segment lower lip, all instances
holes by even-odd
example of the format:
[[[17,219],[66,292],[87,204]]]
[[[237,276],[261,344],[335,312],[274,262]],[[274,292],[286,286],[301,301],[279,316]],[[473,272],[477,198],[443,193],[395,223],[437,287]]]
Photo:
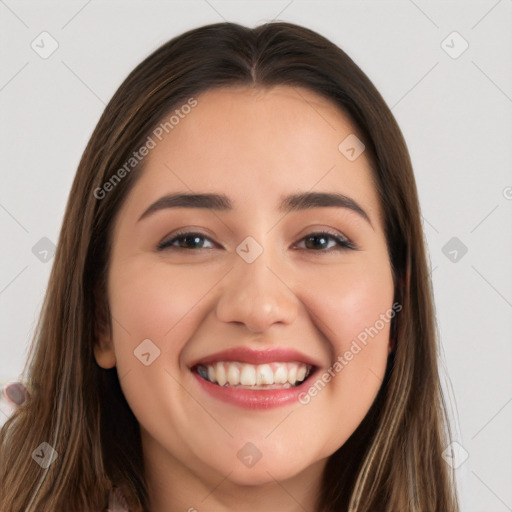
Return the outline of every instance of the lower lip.
[[[192,372],[202,389],[215,399],[247,409],[269,409],[292,404],[298,402],[299,395],[306,390],[308,382],[312,375],[301,384],[296,387],[285,389],[259,390],[253,390],[238,388],[220,386],[212,383],[204,379],[194,372]]]

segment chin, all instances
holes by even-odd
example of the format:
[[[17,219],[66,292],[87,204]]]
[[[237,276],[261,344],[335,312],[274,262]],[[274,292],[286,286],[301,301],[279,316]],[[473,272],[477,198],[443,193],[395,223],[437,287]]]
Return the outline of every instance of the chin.
[[[262,461],[261,461],[251,468],[243,468],[239,467],[232,470],[231,474],[229,475],[228,480],[237,485],[242,486],[259,486],[267,484],[275,484],[276,481],[281,482],[293,478],[301,471],[296,468],[288,467],[278,467],[275,465],[262,465]]]

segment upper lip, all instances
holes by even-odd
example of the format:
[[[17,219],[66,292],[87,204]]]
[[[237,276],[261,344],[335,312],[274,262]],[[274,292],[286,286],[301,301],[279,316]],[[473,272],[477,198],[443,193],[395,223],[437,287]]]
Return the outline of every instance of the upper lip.
[[[298,362],[319,368],[320,364],[312,358],[293,349],[285,347],[276,347],[264,349],[253,349],[241,346],[221,351],[199,358],[192,362],[189,366],[191,368],[198,365],[203,365],[216,362],[227,361],[234,361],[251,364],[260,364],[274,362]]]

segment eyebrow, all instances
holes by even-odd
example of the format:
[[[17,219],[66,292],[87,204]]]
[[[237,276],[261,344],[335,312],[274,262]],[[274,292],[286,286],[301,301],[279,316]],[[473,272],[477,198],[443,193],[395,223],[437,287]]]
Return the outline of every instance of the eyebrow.
[[[362,207],[355,201],[349,197],[338,193],[314,192],[305,192],[282,196],[278,210],[282,213],[286,213],[321,207],[335,207],[348,209],[358,214],[371,225],[372,224],[368,215]],[[163,196],[150,205],[142,214],[137,222],[160,210],[171,208],[190,208],[209,209],[217,211],[228,211],[233,210],[233,205],[230,199],[224,194],[208,193],[175,193]]]

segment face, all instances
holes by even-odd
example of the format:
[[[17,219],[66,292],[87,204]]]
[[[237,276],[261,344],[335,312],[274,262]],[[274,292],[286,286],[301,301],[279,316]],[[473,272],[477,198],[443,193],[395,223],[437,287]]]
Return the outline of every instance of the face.
[[[122,390],[141,427],[145,460],[166,475],[187,472],[215,485],[226,476],[234,483],[252,485],[291,478],[312,468],[321,469],[327,458],[346,442],[367,413],[382,383],[390,347],[389,330],[393,309],[393,281],[378,198],[366,154],[353,152],[340,142],[357,132],[345,115],[330,102],[305,89],[281,86],[266,90],[241,88],[209,90],[197,97],[197,105],[164,135],[149,152],[141,175],[115,219],[108,282],[108,299],[112,316],[112,337],[102,336],[95,346],[95,359],[102,368],[117,367]],[[163,201],[153,204],[165,195],[192,194],[220,194],[222,201]],[[285,201],[290,195],[315,193],[309,199]],[[338,201],[330,199],[320,194],[337,194]]]

